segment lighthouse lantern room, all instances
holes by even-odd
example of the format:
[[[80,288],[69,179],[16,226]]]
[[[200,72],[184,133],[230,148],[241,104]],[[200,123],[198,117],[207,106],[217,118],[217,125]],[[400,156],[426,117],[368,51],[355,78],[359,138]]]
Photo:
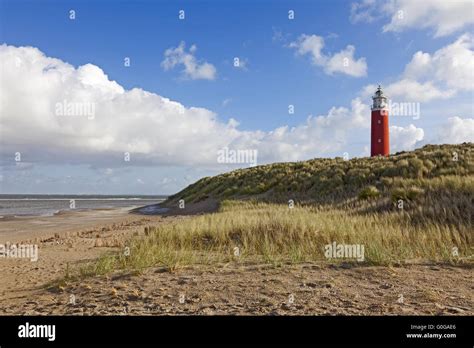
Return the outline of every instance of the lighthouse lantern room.
[[[371,114],[371,156],[376,156],[380,155],[384,156],[388,156],[390,151],[389,144],[389,124],[387,98],[384,94],[380,85],[379,85],[375,94],[372,98],[373,102]]]

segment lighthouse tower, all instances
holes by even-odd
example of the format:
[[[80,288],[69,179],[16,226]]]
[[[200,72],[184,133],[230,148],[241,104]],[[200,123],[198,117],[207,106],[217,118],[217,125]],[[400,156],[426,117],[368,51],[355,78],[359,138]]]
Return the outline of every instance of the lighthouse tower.
[[[371,116],[371,156],[376,156],[380,155],[384,156],[388,156],[390,151],[389,142],[389,126],[387,98],[383,93],[382,89],[379,85],[377,90],[372,98],[373,102]]]

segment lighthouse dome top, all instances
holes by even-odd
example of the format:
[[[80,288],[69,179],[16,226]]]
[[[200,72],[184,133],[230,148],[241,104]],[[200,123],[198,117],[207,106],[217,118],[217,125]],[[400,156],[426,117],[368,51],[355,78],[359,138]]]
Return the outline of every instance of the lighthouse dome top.
[[[381,85],[378,85],[377,91],[375,93],[376,96],[382,96],[384,95],[383,93],[383,89],[382,91]]]
[[[385,96],[381,86],[379,84],[378,87],[373,97],[372,96],[373,101],[372,110],[381,109],[385,109],[387,106],[387,96]]]

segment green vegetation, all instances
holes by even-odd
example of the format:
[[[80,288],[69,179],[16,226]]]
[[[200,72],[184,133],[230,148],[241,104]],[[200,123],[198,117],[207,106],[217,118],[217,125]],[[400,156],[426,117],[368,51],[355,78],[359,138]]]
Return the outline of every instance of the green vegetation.
[[[213,177],[206,177],[189,186],[180,192],[170,197],[168,203],[173,205],[178,199],[183,199],[188,203],[201,201],[211,197],[218,200],[256,198],[270,202],[285,202],[290,199],[320,203],[328,203],[341,202],[358,196],[361,191],[369,186],[373,186],[385,196],[390,196],[392,191],[402,188],[407,189],[406,182],[415,180],[414,185],[418,184],[417,179],[426,181],[447,176],[462,178],[474,174],[474,165],[472,151],[474,145],[469,143],[458,145],[429,145],[411,152],[401,152],[389,157],[365,158],[357,158],[346,161],[341,158],[329,159],[325,158],[293,163],[278,163],[237,170]]]
[[[417,260],[452,262],[471,262],[473,247],[472,210],[474,199],[474,180],[471,144],[437,146],[429,145],[415,151],[400,153],[388,158],[364,158],[347,161],[340,159],[323,159],[294,163],[281,163],[240,170],[210,178],[204,178],[169,199],[167,204],[172,205],[183,197],[188,203],[212,198],[221,201],[219,210],[215,213],[197,216],[147,228],[147,236],[131,240],[130,255],[118,254],[107,255],[82,270],[84,274],[100,274],[119,269],[135,271],[157,265],[173,269],[184,265],[209,264],[228,262],[264,262],[278,264],[289,262],[325,261],[324,246],[332,243],[365,245],[365,264],[391,264]],[[288,204],[289,199],[296,203],[293,209]],[[453,159],[453,152],[457,152],[457,161]]]
[[[359,199],[366,199],[377,198],[380,194],[379,190],[374,186],[370,185],[363,189],[358,195]]]
[[[349,244],[361,244],[365,246],[365,262],[369,264],[388,264],[414,260],[454,261],[467,255],[472,244],[472,236],[467,228],[457,229],[450,226],[442,226],[432,223],[422,226],[410,223],[410,216],[405,213],[357,215],[340,209],[305,206],[295,206],[292,210],[285,205],[264,203],[249,201],[223,201],[219,212],[152,227],[150,236],[132,241],[129,257],[122,254],[106,256],[85,270],[86,273],[98,274],[117,269],[138,270],[157,265],[173,269],[181,266],[201,264],[211,264],[227,262],[262,262],[278,264],[286,262],[325,261],[324,246],[333,242]],[[458,248],[460,257],[452,257],[452,247]]]

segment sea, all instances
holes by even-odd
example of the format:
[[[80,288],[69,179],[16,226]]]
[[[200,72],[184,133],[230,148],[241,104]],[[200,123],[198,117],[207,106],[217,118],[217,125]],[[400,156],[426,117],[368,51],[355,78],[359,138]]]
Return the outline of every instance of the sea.
[[[134,208],[156,204],[164,201],[168,197],[163,195],[150,196],[144,195],[46,195],[30,194],[26,195],[18,194],[0,194],[0,218],[11,217],[34,216],[51,216],[63,211],[70,211],[72,206],[77,210],[105,209],[112,208]]]

